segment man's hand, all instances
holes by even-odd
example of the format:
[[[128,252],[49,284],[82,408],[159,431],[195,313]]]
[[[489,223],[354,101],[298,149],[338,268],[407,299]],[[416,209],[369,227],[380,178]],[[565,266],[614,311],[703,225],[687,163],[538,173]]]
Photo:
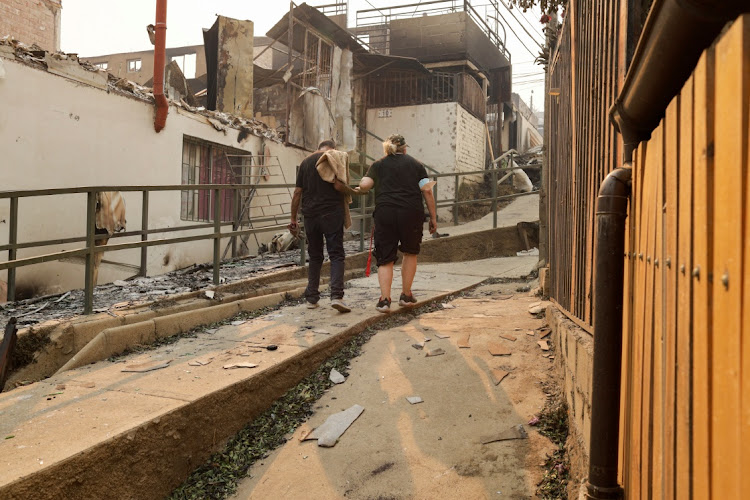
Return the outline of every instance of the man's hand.
[[[432,234],[436,233],[437,229],[437,223],[436,219],[432,218],[430,218],[429,225],[429,230],[430,234]]]
[[[299,235],[299,226],[297,222],[296,221],[292,221],[287,227],[290,233],[296,237],[300,236]]]

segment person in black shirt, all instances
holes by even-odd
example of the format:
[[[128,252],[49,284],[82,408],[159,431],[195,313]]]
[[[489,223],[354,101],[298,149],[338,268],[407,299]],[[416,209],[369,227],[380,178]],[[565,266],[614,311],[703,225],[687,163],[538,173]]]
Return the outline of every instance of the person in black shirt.
[[[331,274],[330,286],[331,294],[331,306],[341,312],[350,312],[350,308],[343,301],[344,289],[345,254],[343,244],[344,210],[343,197],[346,187],[338,178],[333,184],[322,180],[316,168],[317,162],[326,151],[335,149],[334,141],[323,141],[316,152],[304,159],[299,167],[291,207],[291,222],[288,227],[294,235],[298,232],[297,218],[300,204],[304,218],[304,226],[308,244],[309,263],[308,272],[308,283],[305,293],[308,309],[319,308],[320,295],[319,290],[320,274],[323,262],[323,244],[324,238],[331,264],[330,268]]]
[[[417,266],[417,259],[423,234],[424,212],[423,198],[430,214],[429,229],[432,235],[437,229],[435,201],[431,188],[435,184],[429,180],[424,165],[406,153],[407,147],[405,139],[400,135],[391,135],[383,144],[385,156],[374,163],[360,182],[359,193],[365,193],[374,187],[375,193],[374,230],[375,252],[378,268],[377,272],[381,291],[381,296],[375,308],[380,312],[388,312],[390,308],[394,264],[397,259],[397,249],[403,253],[402,274],[402,291],[399,302],[401,307],[412,306],[417,302],[411,289]]]

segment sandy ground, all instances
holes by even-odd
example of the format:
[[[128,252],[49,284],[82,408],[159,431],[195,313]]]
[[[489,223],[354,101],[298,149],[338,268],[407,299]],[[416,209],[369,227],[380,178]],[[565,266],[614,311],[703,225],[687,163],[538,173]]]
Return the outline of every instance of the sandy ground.
[[[297,430],[288,443],[249,470],[249,477],[240,484],[236,499],[337,499],[341,498],[364,499],[531,499],[542,475],[541,464],[553,445],[525,423],[544,405],[545,395],[541,384],[551,377],[551,362],[538,347],[539,334],[533,331],[544,323],[528,314],[528,306],[538,299],[517,291],[518,283],[485,285],[450,303],[456,307],[425,314],[407,324],[378,332],[366,345],[361,356],[352,361],[348,380],[332,389],[320,400],[310,421]],[[301,434],[322,424],[328,416],[357,404],[366,408],[333,448],[318,447],[315,441],[299,441]],[[528,439],[481,444],[479,437],[507,430],[522,423],[528,432]],[[411,345],[429,338],[425,348],[443,347],[447,354],[430,358]],[[499,342],[513,354],[493,357],[487,349],[488,342]],[[498,367],[511,373],[495,386],[489,370]],[[420,396],[425,402],[413,406],[406,401],[407,396]],[[470,348],[457,348],[457,343],[468,335]]]

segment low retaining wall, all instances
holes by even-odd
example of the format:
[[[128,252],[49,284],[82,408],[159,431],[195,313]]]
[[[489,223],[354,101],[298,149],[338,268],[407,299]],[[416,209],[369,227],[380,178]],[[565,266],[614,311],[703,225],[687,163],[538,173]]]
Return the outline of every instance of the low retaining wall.
[[[561,387],[568,405],[569,425],[570,432],[567,443],[571,467],[571,480],[569,484],[569,498],[578,498],[578,484],[588,476],[589,459],[588,454],[591,430],[591,398],[593,359],[593,337],[566,317],[556,306],[550,305],[546,311],[546,319],[552,331],[551,337],[556,349],[555,368],[559,377]]]

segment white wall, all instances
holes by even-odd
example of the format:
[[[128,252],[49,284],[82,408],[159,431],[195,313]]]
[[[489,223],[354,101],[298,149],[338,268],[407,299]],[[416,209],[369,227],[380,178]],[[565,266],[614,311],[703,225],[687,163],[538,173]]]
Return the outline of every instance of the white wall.
[[[441,104],[420,105],[368,110],[366,128],[377,136],[384,138],[396,133],[404,135],[409,146],[408,153],[441,173],[467,172],[483,169],[485,151],[484,124],[469,113],[457,103],[439,103]],[[454,199],[455,180],[451,178],[441,178],[438,183],[438,200]],[[383,156],[382,143],[368,134],[367,139],[367,154],[376,159]],[[444,219],[452,217],[450,209],[439,210],[439,216]]]
[[[237,143],[237,130],[216,131],[202,116],[189,114],[172,106],[164,130],[157,134],[153,128],[154,106],[140,100],[104,91],[56,76],[11,60],[2,59],[6,75],[0,82],[0,147],[3,156],[0,166],[0,190],[15,190],[107,185],[157,185],[180,184],[183,136],[190,136],[257,154],[261,149],[261,139],[252,135],[241,144]],[[19,242],[85,235],[86,195],[25,198],[20,201]],[[47,263],[18,269],[18,283],[37,282],[46,293],[82,286],[84,267],[79,263]],[[197,262],[205,262],[211,259],[212,242],[205,241],[149,248],[148,274],[159,274]],[[196,223],[180,221],[180,191],[150,194],[149,227],[173,227]],[[139,230],[141,218],[141,193],[125,193],[127,230]],[[274,144],[270,149],[280,158],[288,179],[294,177],[294,167],[306,153]],[[0,245],[8,242],[9,201],[0,199]],[[138,265],[140,250],[105,253],[104,259]],[[99,283],[129,276],[135,273],[117,267],[102,265]],[[83,243],[19,251],[19,258],[82,246]],[[112,240],[112,244],[137,241],[136,237]],[[175,237],[193,234],[181,231],[160,237]]]

